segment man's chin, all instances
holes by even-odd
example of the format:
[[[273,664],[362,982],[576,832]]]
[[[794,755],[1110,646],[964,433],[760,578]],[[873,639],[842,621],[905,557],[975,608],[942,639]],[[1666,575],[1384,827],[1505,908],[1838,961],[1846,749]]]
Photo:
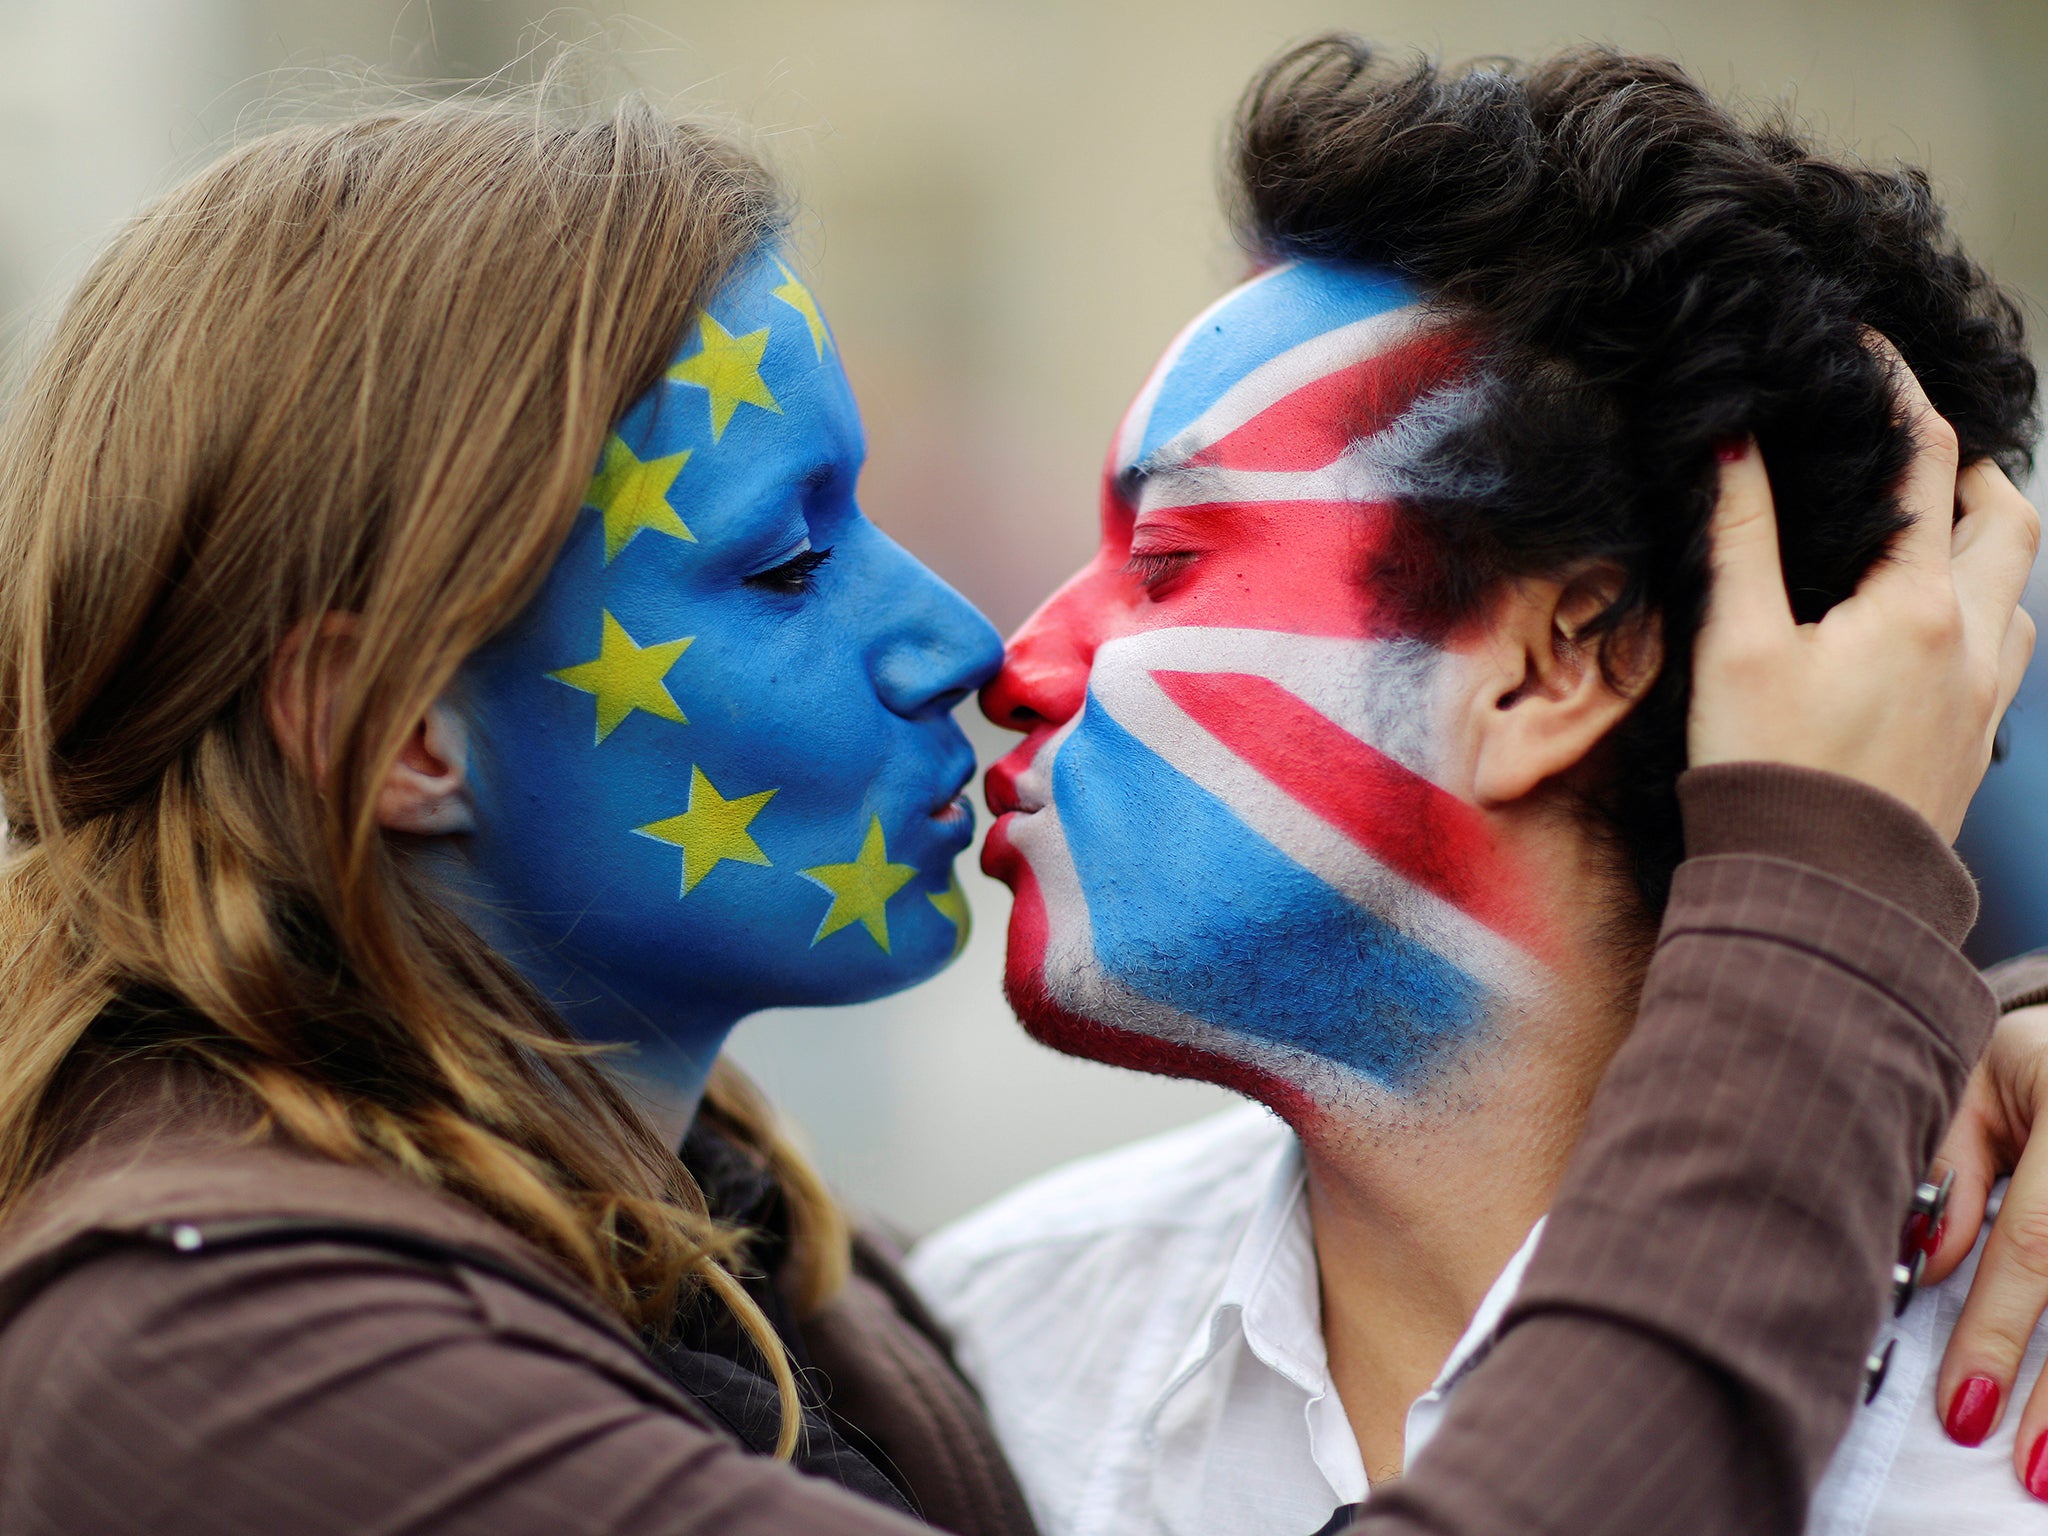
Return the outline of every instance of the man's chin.
[[[1176,1070],[1170,1054],[1185,1049],[1085,1017],[1059,1004],[1047,980],[1050,932],[1044,895],[1028,862],[1004,839],[995,857],[1002,869],[990,868],[990,853],[984,850],[984,867],[1010,885],[1014,898],[1009,917],[1004,985],[1005,996],[1028,1034],[1040,1042],[1065,1053],[1120,1066],[1178,1076],[1205,1076],[1191,1070]]]
[[[1029,1036],[1064,1054],[1151,1074],[1212,1083],[1263,1103],[1301,1129],[1319,1117],[1314,1100],[1297,1084],[1239,1060],[1089,1017],[1061,1003],[1048,979],[1051,931],[1044,893],[1028,860],[1000,832],[1006,831],[1001,820],[991,831],[983,857],[985,870],[1008,883],[1015,894],[1008,923],[1004,994]]]
[[[1321,1118],[1317,1104],[1300,1085],[1234,1059],[1083,1016],[1059,1004],[1047,983],[1041,963],[1020,964],[1013,916],[1010,959],[1005,971],[1004,994],[1027,1034],[1048,1047],[1068,1055],[1154,1075],[1210,1083],[1262,1103],[1300,1130]]]

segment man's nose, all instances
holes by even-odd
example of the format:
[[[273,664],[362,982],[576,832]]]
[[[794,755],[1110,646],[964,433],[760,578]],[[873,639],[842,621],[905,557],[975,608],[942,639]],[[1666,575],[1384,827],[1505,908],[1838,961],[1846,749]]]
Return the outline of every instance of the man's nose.
[[[1004,657],[1000,633],[971,603],[893,543],[888,552],[911,568],[906,581],[890,583],[889,623],[881,645],[873,653],[872,672],[879,697],[892,712],[909,719],[932,713],[948,713],[995,674]]]
[[[1094,643],[1082,580],[1078,579],[1057,592],[1019,630],[1010,642],[999,673],[982,691],[980,701],[983,712],[996,725],[1026,733],[1043,723],[1061,726],[1078,714],[1084,703]]]

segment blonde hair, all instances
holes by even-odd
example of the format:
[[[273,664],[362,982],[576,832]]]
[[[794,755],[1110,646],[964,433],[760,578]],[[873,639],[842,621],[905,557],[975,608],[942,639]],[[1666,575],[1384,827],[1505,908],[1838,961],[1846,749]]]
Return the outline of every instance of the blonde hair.
[[[784,1399],[783,1455],[799,1426],[795,1382],[775,1333],[730,1272],[742,1236],[715,1223],[691,1177],[542,1001],[446,907],[375,816],[375,788],[464,658],[524,606],[571,528],[608,426],[656,378],[693,307],[778,224],[779,196],[759,162],[725,135],[631,99],[600,115],[567,116],[531,104],[448,102],[272,133],[227,155],[138,216],[83,279],[0,431],[0,787],[16,848],[0,875],[0,1220],[49,1167],[61,1127],[59,1082],[97,1019],[154,1017],[152,1049],[168,1043],[248,1093],[265,1127],[321,1154],[453,1192],[565,1262],[631,1323],[661,1330],[690,1285],[715,1291],[768,1359]],[[743,1078],[721,1063],[703,1112],[776,1174],[793,1215],[795,1302],[813,1310],[844,1280],[848,1242],[835,1206]],[[265,680],[294,625],[330,611],[356,615],[322,783],[292,769],[265,719]]]

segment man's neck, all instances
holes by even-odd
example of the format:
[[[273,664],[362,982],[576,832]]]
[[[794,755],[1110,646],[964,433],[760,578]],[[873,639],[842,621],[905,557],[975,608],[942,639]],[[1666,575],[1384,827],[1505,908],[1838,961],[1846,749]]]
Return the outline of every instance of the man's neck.
[[[1333,1111],[1302,1129],[1309,1201],[1320,1274],[1324,1333],[1333,1381],[1353,1425],[1371,1482],[1398,1476],[1404,1460],[1406,1410],[1432,1384],[1487,1293],[1548,1206],[1582,1126],[1592,1091],[1625,1030],[1626,1019],[1574,1026],[1586,1013],[1556,1003],[1449,1071],[1457,1080],[1413,1099]]]

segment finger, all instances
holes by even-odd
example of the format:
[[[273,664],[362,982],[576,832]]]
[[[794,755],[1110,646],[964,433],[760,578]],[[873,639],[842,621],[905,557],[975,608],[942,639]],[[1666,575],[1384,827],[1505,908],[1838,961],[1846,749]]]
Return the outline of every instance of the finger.
[[[1939,1183],[1942,1173],[1952,1171],[1954,1176],[1943,1217],[1931,1230],[1916,1230],[1910,1222],[1907,1232],[1908,1247],[1925,1255],[1922,1285],[1934,1285],[1949,1277],[1974,1248],[1995,1181],[2004,1171],[1973,1117],[1965,1114],[1952,1126],[1927,1177],[1929,1182]]]
[[[1995,464],[1983,460],[1966,468],[1957,478],[1956,492],[1961,514],[1951,534],[1951,571],[1965,621],[1976,634],[1998,634],[2023,596],[2040,543],[2040,519],[2035,509]]]
[[[2048,1304],[2048,1152],[2031,1142],[2019,1158],[1945,1354],[1937,1389],[1937,1402],[1951,1438],[1966,1446],[1983,1442],[2004,1416],[2020,1362]]]
[[[2014,610],[2001,646],[1998,668],[1997,709],[1991,722],[1990,733],[1995,736],[1998,726],[2021,686],[2034,652],[2037,629],[2031,614],[2022,608]]]
[[[1913,443],[1913,454],[1899,485],[1900,508],[1912,520],[1894,547],[1891,568],[1923,577],[1945,573],[1948,566],[1958,464],[1957,438],[1953,429],[1934,409],[1917,378],[1888,339],[1868,331],[1868,343],[1891,373],[1896,416]]]
[[[1710,523],[1712,595],[1702,635],[1702,649],[1712,645],[1706,637],[1719,630],[1750,636],[1792,626],[1793,620],[1779,557],[1775,508],[1769,480],[1754,440],[1747,438],[1720,453],[1717,503]]]
[[[2021,1416],[2015,1444],[2014,1467],[2022,1483],[2035,1498],[2048,1500],[2048,1436],[2048,1372],[2044,1372],[2035,1382]]]

